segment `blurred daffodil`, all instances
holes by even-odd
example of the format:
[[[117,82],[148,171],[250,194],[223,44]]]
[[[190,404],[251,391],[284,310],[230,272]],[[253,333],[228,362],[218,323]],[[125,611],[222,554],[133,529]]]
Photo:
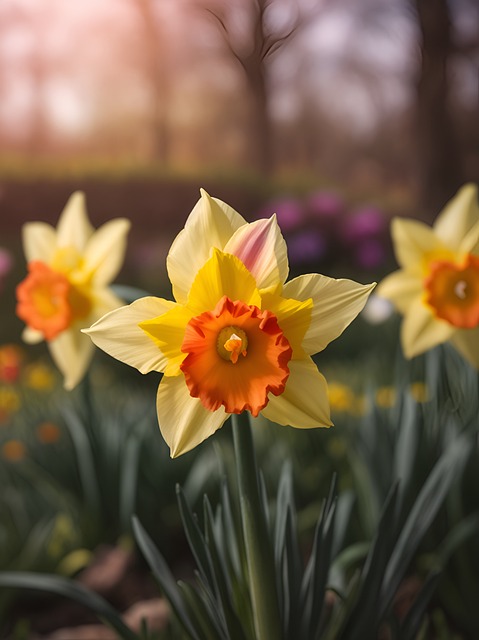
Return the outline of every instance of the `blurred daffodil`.
[[[164,373],[157,395],[157,410],[161,431],[174,457],[193,448],[221,427],[229,415],[249,411],[253,416],[262,415],[279,424],[305,428],[331,425],[326,382],[310,356],[320,351],[343,331],[362,309],[374,284],[364,286],[349,280],[337,280],[316,274],[305,275],[285,283],[288,273],[287,247],[274,217],[248,224],[233,208],[201,191],[201,197],[169,251],[167,266],[176,302],[153,297],[143,298],[108,314],[85,331],[100,348],[144,373],[154,370]]]
[[[462,187],[437,218],[432,228],[419,221],[395,218],[391,227],[397,260],[401,268],[388,276],[380,284],[376,293],[390,300],[404,316],[401,332],[402,347],[406,357],[411,358],[439,344],[449,341],[474,366],[479,368],[479,210],[476,185],[469,184]]]
[[[51,355],[63,375],[65,388],[72,389],[82,378],[89,364],[92,354],[91,341],[80,332],[81,328],[87,327],[100,317],[123,303],[108,287],[122,265],[126,244],[126,237],[130,224],[126,219],[111,220],[95,231],[88,220],[83,192],[76,192],[69,199],[61,215],[56,229],[43,222],[26,223],[23,229],[23,245],[28,264],[28,276],[17,286],[17,314],[27,325],[22,338],[30,344],[46,339]]]

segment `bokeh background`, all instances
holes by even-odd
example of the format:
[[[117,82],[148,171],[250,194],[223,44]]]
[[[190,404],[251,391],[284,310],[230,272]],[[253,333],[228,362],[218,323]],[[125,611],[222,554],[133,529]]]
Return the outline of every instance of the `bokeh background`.
[[[0,261],[3,285],[1,327],[5,340],[19,337],[20,325],[11,321],[13,286],[25,273],[18,233],[24,221],[42,219],[54,223],[72,190],[84,189],[94,226],[114,216],[128,216],[133,223],[124,280],[155,292],[165,286],[164,259],[169,245],[197,199],[200,185],[236,208],[249,220],[276,212],[289,242],[293,270],[311,266],[331,275],[362,271],[381,275],[394,266],[388,239],[388,225],[391,215],[414,215],[430,222],[462,183],[479,178],[479,5],[473,0],[209,0],[89,0],[70,4],[60,0],[2,0],[0,7]]]
[[[165,263],[168,248],[197,200],[200,186],[235,207],[248,221],[276,213],[288,244],[291,274],[312,271],[371,283],[396,268],[388,229],[392,216],[410,216],[430,222],[464,182],[479,182],[479,3],[475,0],[47,0],[0,0],[0,486],[0,569],[49,571],[70,576],[91,565],[103,576],[102,550],[132,554],[130,515],[136,511],[177,572],[184,569],[187,555],[174,495],[174,484],[181,481],[192,504],[201,506],[202,489],[217,491],[218,448],[228,450],[230,432],[226,428],[211,442],[171,464],[153,412],[157,375],[144,376],[97,351],[87,382],[71,394],[64,393],[45,346],[21,347],[22,324],[15,316],[15,286],[26,276],[20,229],[25,222],[40,220],[55,224],[72,191],[84,190],[93,226],[123,215],[132,221],[126,260],[117,282],[170,298]],[[375,297],[344,335],[317,358],[328,380],[335,430],[303,433],[267,425],[257,431],[259,457],[267,480],[275,478],[284,458],[291,457],[295,468],[301,533],[310,534],[333,471],[339,471],[341,487],[359,495],[350,540],[371,540],[392,479],[396,456],[411,462],[410,500],[417,495],[436,459],[456,436],[450,417],[477,430],[477,375],[454,353],[437,352],[406,364],[398,346],[399,319]],[[471,543],[443,581],[436,604],[456,633],[445,638],[478,638],[478,548]],[[477,512],[477,450],[463,492],[431,532],[421,555],[429,562],[445,535],[465,515]],[[32,627],[45,633],[53,618],[63,625],[64,604],[53,613],[44,609],[44,600],[27,600]],[[4,626],[23,640],[24,600]],[[111,584],[137,584],[126,560]],[[134,596],[115,593],[112,601],[125,609]],[[414,442],[402,436],[408,424],[419,425]],[[9,603],[0,599],[0,623]]]

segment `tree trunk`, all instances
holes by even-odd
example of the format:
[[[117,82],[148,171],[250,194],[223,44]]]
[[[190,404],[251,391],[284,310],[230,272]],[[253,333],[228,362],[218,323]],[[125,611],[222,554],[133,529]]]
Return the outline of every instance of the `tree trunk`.
[[[420,201],[427,215],[433,218],[461,185],[463,175],[448,105],[448,78],[447,69],[448,59],[451,49],[451,21],[447,0],[415,0],[421,36],[421,63],[417,87],[417,154]]]

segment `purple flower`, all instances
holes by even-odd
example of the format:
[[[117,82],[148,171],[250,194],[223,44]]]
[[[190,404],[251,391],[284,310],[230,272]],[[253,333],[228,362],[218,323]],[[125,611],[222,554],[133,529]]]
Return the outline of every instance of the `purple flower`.
[[[379,240],[372,239],[370,240],[366,240],[360,243],[355,249],[354,255],[355,261],[359,267],[366,269],[374,269],[384,264],[387,258],[386,251],[383,245]]]
[[[319,262],[325,255],[328,247],[325,237],[317,232],[309,229],[297,233],[288,238],[288,253],[292,263],[299,264],[313,262]]]
[[[384,213],[377,209],[371,206],[366,206],[355,210],[349,215],[345,222],[342,235],[344,240],[350,244],[354,244],[359,241],[380,237],[387,231],[388,221]]]
[[[282,230],[286,232],[299,227],[303,222],[305,218],[305,214],[303,206],[300,202],[292,198],[285,198],[270,202],[264,207],[263,207],[257,218],[269,217],[274,213],[276,213],[279,225]]]
[[[339,195],[331,191],[318,191],[310,195],[307,200],[307,207],[311,216],[318,220],[328,221],[326,220],[336,221],[344,212],[344,201]]]

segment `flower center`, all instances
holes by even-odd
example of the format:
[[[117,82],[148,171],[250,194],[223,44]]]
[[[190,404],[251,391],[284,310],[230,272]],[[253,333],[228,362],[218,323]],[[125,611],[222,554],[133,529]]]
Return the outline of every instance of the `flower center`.
[[[78,288],[71,284],[65,275],[55,271],[40,261],[31,261],[28,265],[29,275],[17,286],[17,298],[18,302],[16,310],[18,316],[30,327],[43,333],[46,340],[52,340],[71,325],[74,320],[86,317],[91,310],[91,302],[88,296]]]
[[[227,413],[240,413],[248,409],[255,417],[268,404],[268,394],[279,395],[283,392],[289,375],[288,364],[292,356],[292,348],[279,327],[276,316],[268,311],[263,311],[254,305],[248,305],[240,301],[233,301],[224,295],[214,309],[191,319],[186,328],[181,350],[187,354],[180,367],[192,397],[197,397],[208,410],[215,411],[223,406]]]
[[[479,326],[479,258],[469,254],[461,265],[442,260],[431,263],[429,274],[424,281],[426,301],[432,308],[436,316],[459,328],[473,328]]]
[[[220,356],[225,360],[230,361],[234,364],[236,364],[240,354],[244,357],[247,355],[247,351],[248,341],[246,333],[238,327],[233,326],[229,326],[222,329],[218,335],[217,344],[217,349]]]

